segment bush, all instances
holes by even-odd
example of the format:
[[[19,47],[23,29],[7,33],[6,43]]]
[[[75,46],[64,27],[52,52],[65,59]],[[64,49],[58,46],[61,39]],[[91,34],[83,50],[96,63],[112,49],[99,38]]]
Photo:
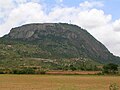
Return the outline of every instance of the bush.
[[[114,83],[109,86],[109,90],[119,90],[119,86],[115,83]]]
[[[28,67],[26,68],[25,66],[24,68],[20,68],[10,69],[0,69],[0,74],[46,74],[46,71],[43,69],[39,69]]]
[[[103,73],[110,74],[117,74],[118,70],[118,65],[111,63],[110,64],[104,65],[103,68]]]
[[[23,69],[23,72],[25,72],[25,74],[35,74],[35,70],[31,68],[27,68]]]
[[[36,74],[46,74],[46,71],[42,69],[40,69],[36,71]]]
[[[13,74],[35,74],[35,70],[31,68],[24,68],[22,69],[17,69],[13,70]]]
[[[11,74],[12,72],[12,70],[8,69],[0,69],[0,74]]]
[[[2,69],[0,69],[0,74],[4,74],[4,70]]]
[[[70,65],[70,70],[74,71],[77,70],[76,67],[75,67],[72,65]]]

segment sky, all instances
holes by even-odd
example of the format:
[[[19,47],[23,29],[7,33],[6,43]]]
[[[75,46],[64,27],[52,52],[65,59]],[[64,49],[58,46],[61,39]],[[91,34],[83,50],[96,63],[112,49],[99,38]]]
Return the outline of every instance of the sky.
[[[109,51],[115,55],[120,56],[120,4],[120,0],[0,0],[0,37],[4,36],[4,35],[9,33],[12,28],[20,26],[25,24],[34,23],[59,23],[57,22],[70,23],[75,24],[85,29],[99,41],[103,43],[108,49]]]

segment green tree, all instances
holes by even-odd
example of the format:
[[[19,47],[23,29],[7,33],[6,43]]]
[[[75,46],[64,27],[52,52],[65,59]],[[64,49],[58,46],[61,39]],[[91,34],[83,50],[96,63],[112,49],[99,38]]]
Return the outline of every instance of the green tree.
[[[118,70],[118,65],[111,63],[108,64],[103,66],[103,73],[112,74],[116,74]]]
[[[70,65],[70,70],[75,71],[76,69],[77,68],[72,65]]]

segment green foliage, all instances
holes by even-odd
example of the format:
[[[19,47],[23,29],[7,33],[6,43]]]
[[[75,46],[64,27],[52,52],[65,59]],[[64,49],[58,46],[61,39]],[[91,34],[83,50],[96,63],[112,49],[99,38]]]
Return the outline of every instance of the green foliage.
[[[0,74],[4,74],[4,71],[6,70],[0,69]]]
[[[36,69],[36,74],[46,74],[46,70],[42,69],[38,69],[37,71]]]
[[[0,40],[0,50],[2,53],[0,52],[0,55],[1,59],[7,58],[22,58],[26,57],[33,58],[40,58],[55,59],[59,59],[68,58],[66,59],[73,58],[82,58],[80,57],[88,58],[101,63],[107,63],[107,61],[115,62],[117,63],[119,62],[120,64],[119,57],[115,57],[114,55],[110,54],[108,50],[106,49],[104,45],[103,45],[99,42],[93,37],[87,31],[82,29],[82,28],[75,25],[64,23],[56,23],[54,24],[49,24],[51,25],[44,24],[40,24],[34,25],[36,24],[30,25],[25,25],[28,27],[21,26],[18,31],[17,29],[19,28],[12,29],[10,33],[11,34],[6,35],[2,38]],[[27,37],[28,37],[30,33],[27,33],[33,28],[34,28],[34,35],[29,38],[24,38]],[[27,29],[26,30],[25,32],[23,32],[23,28]],[[45,26],[44,25],[46,26],[44,30],[41,28]],[[105,60],[108,58],[110,60]],[[18,36],[20,37],[22,38],[18,38]],[[38,26],[38,28],[35,27]],[[29,31],[27,31],[28,29]],[[102,53],[99,53],[100,52]]]
[[[70,70],[75,71],[76,69],[77,68],[72,65],[70,65]]]
[[[46,70],[35,67],[24,67],[20,68],[17,68],[13,69],[15,68],[11,69],[0,69],[0,74],[46,74]]]
[[[22,27],[19,27],[19,30],[13,28],[10,34],[3,36],[5,37],[0,38],[0,67],[11,68],[19,68],[22,66],[39,66],[45,69],[56,70],[78,70],[95,71],[99,70],[96,65],[103,63],[107,63],[107,61],[116,62],[114,63],[119,63],[119,57],[116,57],[110,53],[109,52],[103,45],[90,35],[87,31],[82,29],[82,28],[75,25],[73,25],[65,23],[58,23],[60,24],[54,23],[56,24],[49,25],[45,25],[45,30],[41,29],[43,27],[42,24],[36,28],[37,25],[32,25],[32,27],[26,26],[29,28],[23,27],[26,28],[25,32],[22,31]],[[32,30],[26,31],[30,29],[34,28],[34,35],[29,38],[25,38],[26,36],[30,34],[28,32]],[[14,72],[16,73],[23,73],[28,72],[32,73],[32,71],[25,69],[27,70],[18,70]],[[24,36],[20,38],[16,38],[19,36]],[[107,58],[111,60],[106,60]]]
[[[56,59],[58,60],[54,59],[50,59],[34,58],[16,58],[18,59],[14,58],[16,59],[8,59],[0,60],[0,67],[10,68],[14,69],[28,66],[29,67],[40,67],[44,69],[53,70],[74,70],[72,69],[76,70],[91,71],[97,71],[94,69],[95,65],[100,65],[94,62],[90,63],[92,62],[88,60],[88,61],[84,63],[84,67],[83,65],[81,61],[82,60],[79,60],[75,62],[74,61],[73,59]]]
[[[24,68],[22,69],[17,69],[13,70],[13,74],[35,74],[35,72],[33,68]]]
[[[118,65],[111,63],[108,64],[103,66],[103,73],[112,74],[116,74],[118,70]]]
[[[11,69],[3,68],[4,69],[0,69],[0,74],[9,74],[13,73]]]

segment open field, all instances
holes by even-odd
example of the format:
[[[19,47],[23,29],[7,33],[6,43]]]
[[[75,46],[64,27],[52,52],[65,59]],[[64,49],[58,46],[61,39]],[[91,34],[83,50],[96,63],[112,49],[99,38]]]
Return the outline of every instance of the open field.
[[[111,83],[115,83],[120,86],[120,76],[103,76],[87,75],[6,75],[2,74],[4,75],[0,75],[0,90],[109,90],[109,86]]]

